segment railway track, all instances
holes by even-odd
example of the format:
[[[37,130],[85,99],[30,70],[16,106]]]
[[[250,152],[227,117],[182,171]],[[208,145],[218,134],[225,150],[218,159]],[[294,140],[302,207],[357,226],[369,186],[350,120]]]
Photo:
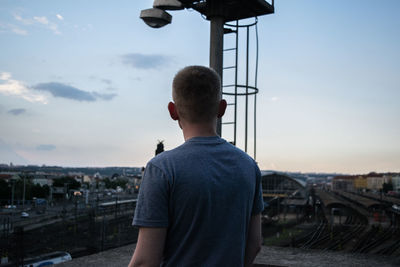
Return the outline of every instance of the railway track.
[[[384,255],[392,255],[400,256],[400,227],[396,220],[392,219],[389,221],[387,220],[396,215],[390,214],[387,209],[383,210],[388,214],[381,222],[380,216],[376,221],[375,215],[377,206],[381,210],[385,208],[376,201],[370,201],[360,197],[354,197],[351,195],[342,196],[337,192],[328,192],[324,191],[319,193],[321,197],[317,201],[317,210],[316,223],[303,230],[301,234],[297,236],[291,236],[290,240],[283,244],[283,246],[299,247],[304,249],[339,250],[355,253],[364,253]],[[341,218],[346,220],[341,222]],[[360,201],[364,203],[356,203]],[[324,204],[323,200],[327,201]]]
[[[399,257],[400,253],[400,229],[396,229],[396,232],[394,236],[394,240],[390,242],[387,242],[383,248],[379,249],[376,253],[376,254],[385,255],[393,255],[397,254]]]
[[[353,226],[349,226],[344,232],[340,232],[337,238],[332,239],[330,243],[325,246],[324,250],[343,250],[344,245],[358,236],[365,230],[366,226],[366,225],[360,222],[359,222]]]
[[[370,252],[374,249],[380,246],[384,243],[389,239],[391,238],[394,233],[396,229],[395,229],[391,227],[386,229],[384,229],[380,234],[380,231],[377,231],[374,236],[375,237],[370,238],[370,241],[368,242],[364,242],[364,245],[357,251],[361,253],[366,253]]]
[[[330,194],[325,196],[325,198],[329,197],[331,202],[333,202],[332,198],[337,198],[340,202],[344,203],[348,214],[344,223],[343,224],[335,225],[333,221],[328,225],[323,207],[320,216],[324,216],[323,217],[315,231],[306,236],[296,241],[299,247],[307,249],[337,250],[343,250],[345,245],[351,241],[358,238],[366,229],[368,225],[367,211],[360,211],[351,203],[346,203],[346,200],[339,199],[337,195]],[[304,239],[308,238],[308,240]]]
[[[309,236],[302,240],[304,241],[303,245],[299,246],[302,248],[310,248],[320,239],[321,235],[325,232],[327,225],[325,222],[321,221],[316,230],[312,232]]]
[[[367,244],[371,243],[374,239],[376,234],[378,233],[379,229],[378,227],[371,227],[371,229],[363,233],[357,241],[353,248],[352,247],[351,252],[355,253],[357,252],[361,252],[362,248]]]

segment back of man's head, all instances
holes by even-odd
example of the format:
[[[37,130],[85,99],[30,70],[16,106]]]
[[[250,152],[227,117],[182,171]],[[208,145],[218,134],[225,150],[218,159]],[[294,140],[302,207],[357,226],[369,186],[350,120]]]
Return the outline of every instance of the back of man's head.
[[[180,118],[192,123],[208,122],[212,121],[217,117],[219,104],[221,97],[221,80],[218,74],[213,70],[207,67],[201,66],[188,66],[178,72],[173,81],[173,99],[177,108]]]

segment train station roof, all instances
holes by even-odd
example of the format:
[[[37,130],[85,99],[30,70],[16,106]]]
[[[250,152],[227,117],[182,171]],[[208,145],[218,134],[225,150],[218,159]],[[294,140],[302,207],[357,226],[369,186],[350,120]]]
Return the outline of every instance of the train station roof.
[[[337,198],[335,197],[331,194],[325,191],[321,190],[316,190],[316,194],[320,199],[325,207],[329,208],[334,207],[344,207],[347,205],[341,201]]]
[[[292,181],[298,184],[300,187],[305,188],[307,183],[306,181],[290,175],[282,173],[280,173],[272,171],[261,171],[262,178],[263,177],[273,176],[273,175],[281,177],[283,179],[287,179]]]
[[[343,196],[353,202],[359,203],[359,204],[368,209],[372,209],[375,208],[377,209],[383,206],[382,203],[376,200],[361,196],[358,195],[353,193],[342,191],[337,191],[337,193]]]

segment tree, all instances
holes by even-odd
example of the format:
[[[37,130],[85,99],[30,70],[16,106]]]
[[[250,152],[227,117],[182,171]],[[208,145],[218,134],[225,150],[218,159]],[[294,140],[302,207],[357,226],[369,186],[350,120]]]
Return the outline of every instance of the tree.
[[[115,189],[117,187],[115,186],[114,188],[114,182],[109,179],[110,178],[106,178],[104,179],[105,187],[106,188],[108,189],[111,188]]]
[[[116,189],[118,185],[119,186],[125,189],[126,187],[127,181],[124,179],[119,178],[113,181],[108,178],[106,178],[105,180],[104,178],[105,187],[108,188]]]
[[[0,198],[1,204],[6,203],[11,197],[11,183],[8,183],[4,180],[0,180]]]
[[[41,186],[40,184],[36,184],[31,187],[31,193],[32,197],[41,198],[47,198],[47,197],[49,194],[49,189],[48,185]]]
[[[82,184],[74,179],[75,178],[65,176],[54,180],[53,185],[55,187],[64,187],[64,184],[68,184],[68,189],[80,189],[81,185]]]
[[[393,185],[391,181],[387,183],[383,183],[382,187],[382,191],[385,193],[389,192],[387,191],[392,191],[393,189]]]

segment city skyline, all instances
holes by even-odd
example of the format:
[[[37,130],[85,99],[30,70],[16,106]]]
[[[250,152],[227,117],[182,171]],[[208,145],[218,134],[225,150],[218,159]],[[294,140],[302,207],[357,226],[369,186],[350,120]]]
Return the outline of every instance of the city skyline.
[[[140,10],[151,7],[153,1],[120,1],[118,5],[105,1],[87,1],[78,4],[67,1],[54,1],[0,0],[0,149],[0,163],[71,166],[129,166],[142,167],[153,156],[158,140],[164,140],[166,150],[172,149],[184,141],[177,124],[169,118],[166,106],[171,99],[171,84],[174,74],[185,65],[208,65],[209,41],[209,23],[196,12],[183,11],[173,12],[173,23],[161,29],[151,29],[139,19]],[[326,2],[311,0],[307,1],[275,1],[275,14],[259,17],[258,24],[260,48],[257,113],[257,161],[261,168],[281,171],[328,172],[355,174],[374,172],[400,172],[400,107],[397,102],[400,97],[400,34],[399,1],[391,0],[376,5],[376,1],[344,1]]]

